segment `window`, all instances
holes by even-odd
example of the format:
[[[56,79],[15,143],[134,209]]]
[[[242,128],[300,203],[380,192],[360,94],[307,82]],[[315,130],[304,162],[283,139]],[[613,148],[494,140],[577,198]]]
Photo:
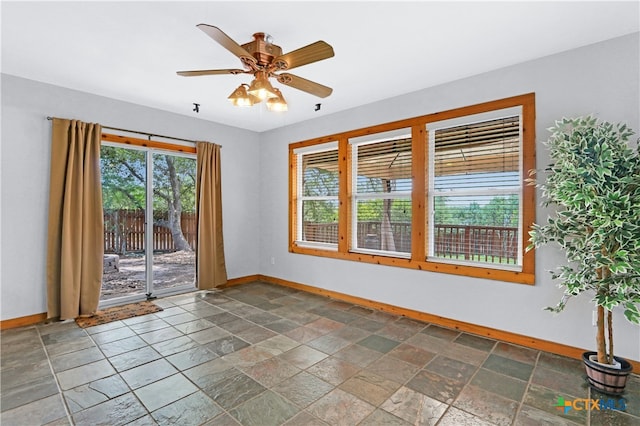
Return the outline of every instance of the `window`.
[[[521,227],[521,217],[520,213],[522,182],[520,163],[521,141],[520,108],[496,112],[490,115],[505,115],[501,118],[484,119],[477,121],[480,117],[462,117],[464,124],[452,125],[445,123],[428,124],[430,156],[429,171],[429,259],[467,263],[480,263],[489,266],[521,266],[519,235]]]
[[[350,141],[352,145],[353,173],[352,189],[354,188],[352,200],[353,212],[353,233],[352,249],[362,251],[373,250],[381,254],[388,254],[407,257],[411,252],[411,220],[412,216],[411,201],[412,179],[411,135],[410,130],[401,131],[401,136],[379,137],[383,135],[374,134],[374,141],[370,142],[371,137],[355,138]]]
[[[290,145],[290,252],[299,253],[528,284],[534,284],[534,252],[523,252],[528,236],[526,231],[535,221],[535,188],[525,183],[526,172],[535,168],[535,94],[527,94],[323,137]]]
[[[299,175],[298,180],[301,184],[298,189],[297,200],[297,234],[300,238],[297,243],[322,248],[336,249],[338,239],[338,190],[339,186],[338,171],[338,150],[337,143],[330,143],[308,150],[302,149],[296,151]]]

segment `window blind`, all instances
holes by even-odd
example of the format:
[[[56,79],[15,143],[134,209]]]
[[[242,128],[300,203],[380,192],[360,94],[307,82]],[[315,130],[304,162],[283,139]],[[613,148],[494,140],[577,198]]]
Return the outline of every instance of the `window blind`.
[[[433,140],[430,201],[432,208],[430,256],[441,258],[485,263],[518,264],[518,239],[520,224],[520,198],[521,186],[520,163],[520,116],[502,118],[435,130]]]

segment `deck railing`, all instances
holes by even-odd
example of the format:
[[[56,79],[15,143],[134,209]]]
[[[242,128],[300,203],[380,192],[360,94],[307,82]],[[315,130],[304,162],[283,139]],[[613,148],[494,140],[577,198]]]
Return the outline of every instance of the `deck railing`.
[[[434,256],[447,259],[468,260],[493,263],[512,264],[517,263],[518,255],[518,228],[514,227],[455,225],[436,224],[434,231]],[[317,223],[305,222],[303,229],[304,240],[317,242],[338,243],[338,223]],[[357,231],[358,247],[377,250],[381,250],[381,222],[370,221],[357,223]],[[391,222],[391,231],[395,245],[395,251],[411,253],[411,223],[403,222]]]
[[[434,256],[460,260],[469,260],[493,263],[514,264],[518,262],[518,228],[513,227],[480,226],[458,225],[435,225],[435,237]]]

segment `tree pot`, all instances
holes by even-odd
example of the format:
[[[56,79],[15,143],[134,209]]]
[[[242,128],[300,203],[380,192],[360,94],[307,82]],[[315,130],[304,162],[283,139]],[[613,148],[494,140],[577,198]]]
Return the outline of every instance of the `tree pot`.
[[[612,395],[619,395],[623,393],[625,388],[627,379],[632,370],[632,365],[624,359],[614,356],[614,360],[620,363],[619,368],[599,363],[589,358],[592,356],[597,356],[597,352],[584,352],[582,357],[586,370],[588,382],[591,387],[601,392]]]

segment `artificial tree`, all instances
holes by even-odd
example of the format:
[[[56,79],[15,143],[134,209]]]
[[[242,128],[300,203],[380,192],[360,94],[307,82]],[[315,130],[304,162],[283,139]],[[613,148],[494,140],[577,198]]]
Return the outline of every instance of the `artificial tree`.
[[[569,298],[591,291],[597,310],[597,362],[604,364],[614,364],[612,309],[621,305],[627,320],[635,324],[640,324],[640,313],[638,309],[640,302],[640,147],[632,148],[628,142],[633,133],[626,125],[600,121],[592,116],[558,120],[550,130],[551,136],[546,143],[552,162],[546,170],[544,182],[529,181],[541,190],[543,206],[555,206],[555,211],[545,224],[534,224],[531,231],[529,249],[551,243],[557,243],[566,255],[567,263],[552,272],[552,276],[564,290],[564,295],[557,305],[546,309],[556,312],[563,311]]]

